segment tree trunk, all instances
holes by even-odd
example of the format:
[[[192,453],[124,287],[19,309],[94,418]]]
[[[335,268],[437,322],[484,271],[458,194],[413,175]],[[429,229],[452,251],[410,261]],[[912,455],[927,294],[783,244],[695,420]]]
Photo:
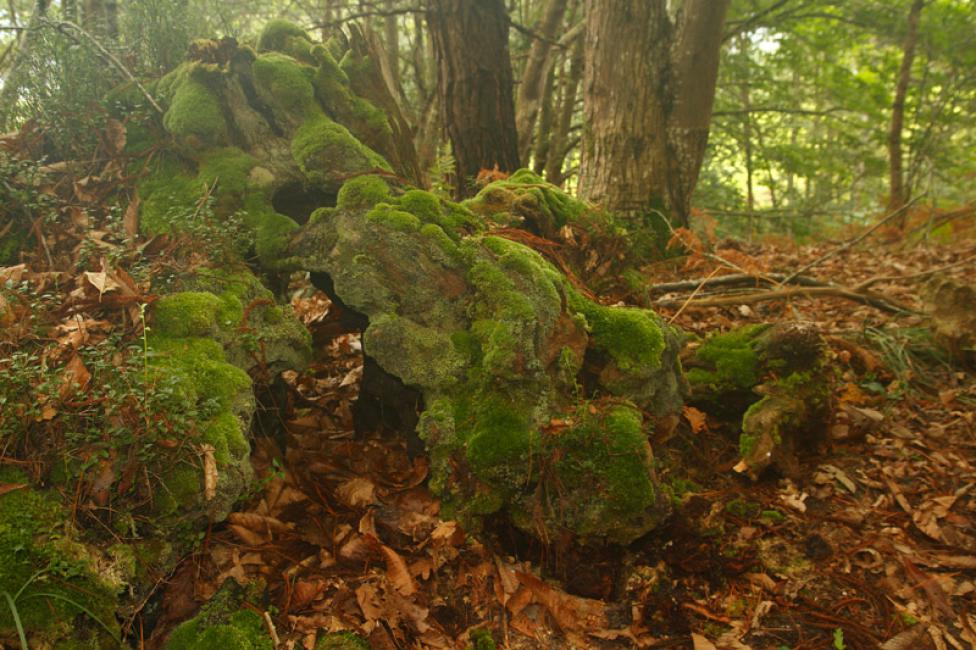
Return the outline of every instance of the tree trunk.
[[[587,0],[586,50],[589,54],[584,79],[584,128],[580,177],[581,196],[619,214],[640,215],[657,208],[668,214],[675,225],[687,225],[691,197],[704,156],[717,77],[721,32],[729,0],[685,0],[674,24],[669,17],[666,0]]]
[[[519,162],[513,100],[513,78],[508,48],[508,20],[502,0],[431,0],[426,14],[438,65],[438,90],[446,130],[452,144],[455,161],[455,196],[459,199],[472,195],[476,187],[472,181],[482,169],[498,168],[501,172],[511,172],[518,168]]]
[[[566,11],[568,0],[548,0],[544,8],[542,17],[536,30],[542,38],[533,39],[521,80],[516,107],[516,122],[518,137],[520,159],[527,163],[532,146],[534,126],[545,94],[547,81],[552,66],[551,47]]]
[[[902,154],[902,135],[906,95],[911,78],[911,70],[916,48],[918,24],[924,0],[913,0],[907,19],[907,27],[903,47],[903,55],[895,91],[888,140],[890,186],[888,208],[890,213],[902,208],[908,200],[904,177]],[[903,215],[899,220],[899,227],[904,228],[906,220]]]
[[[17,105],[22,87],[25,81],[25,64],[29,58],[31,49],[46,16],[49,5],[49,0],[36,0],[27,28],[18,44],[14,45],[13,56],[10,66],[4,78],[3,88],[0,92],[0,131],[10,128],[13,117],[16,113]]]
[[[579,87],[583,76],[583,38],[578,36],[572,49],[568,73],[562,75],[562,87],[558,119],[550,139],[549,149],[546,161],[546,179],[553,184],[561,185],[565,179],[562,168],[565,159],[570,147],[570,140],[569,136],[576,105]]]
[[[538,126],[533,149],[533,171],[541,175],[545,168],[550,149],[553,126],[554,113],[555,71],[550,65],[547,75],[538,120]],[[528,155],[524,159],[528,163]]]
[[[399,55],[398,16],[392,13],[384,18],[384,43],[387,59],[387,63],[391,77],[392,87],[399,91],[401,87],[401,82],[399,68]],[[386,9],[391,12],[396,8],[396,0],[387,0]]]

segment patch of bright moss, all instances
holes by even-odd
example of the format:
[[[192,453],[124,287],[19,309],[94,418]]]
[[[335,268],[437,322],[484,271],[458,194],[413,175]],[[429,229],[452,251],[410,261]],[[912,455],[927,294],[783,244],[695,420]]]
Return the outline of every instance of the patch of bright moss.
[[[337,194],[337,207],[341,209],[350,209],[354,210],[370,208],[381,202],[388,202],[391,198],[390,187],[384,179],[375,175],[364,175],[352,179],[344,183]],[[409,213],[417,214],[414,210],[406,208]]]
[[[306,120],[296,131],[292,141],[292,154],[301,171],[312,181],[324,187],[339,187],[338,179],[349,173],[377,168],[391,170],[389,164],[378,154],[367,147],[358,140],[343,126],[323,115],[317,115]]]
[[[725,504],[725,511],[731,515],[744,519],[752,519],[760,515],[761,509],[759,504],[739,498],[730,501]]]
[[[758,336],[768,329],[768,324],[747,325],[731,332],[708,337],[696,353],[697,358],[710,365],[712,369],[698,368],[689,369],[686,376],[691,385],[703,385],[716,392],[735,390],[751,390],[760,380],[761,362],[756,348]]]
[[[335,633],[328,633],[318,639],[315,646],[315,650],[369,650],[370,646],[368,642],[359,636],[351,632],[339,632]]]
[[[163,124],[167,131],[178,137],[191,138],[196,142],[206,145],[215,145],[225,141],[227,134],[227,126],[219,100],[215,92],[192,74],[188,74],[176,86],[169,106],[163,118]]]
[[[479,629],[472,632],[470,636],[470,643],[466,650],[496,650],[497,647],[490,631],[485,629]]]
[[[642,368],[658,368],[661,364],[661,355],[665,348],[664,326],[657,315],[649,310],[626,307],[607,307],[586,299],[574,291],[569,294],[571,307],[585,317],[590,331],[594,347],[607,353],[624,372]]]
[[[380,203],[367,213],[366,218],[371,221],[401,232],[413,232],[419,230],[421,225],[420,219],[411,213],[401,210],[399,210],[387,203]]]
[[[270,105],[278,107],[280,112],[304,116],[317,109],[311,79],[314,73],[313,68],[300,63],[290,56],[276,52],[258,55],[252,66],[256,88],[262,99]]]
[[[207,152],[201,160],[197,175],[198,185],[214,186],[216,182],[217,194],[221,203],[228,204],[233,208],[238,207],[246,194],[250,183],[250,173],[257,163],[252,156],[235,147],[213,149]]]
[[[595,414],[581,407],[578,423],[569,429],[543,438],[543,453],[553,461],[554,476],[547,481],[546,492],[550,494],[545,513],[548,530],[569,529],[584,542],[593,541],[629,542],[647,528],[648,523],[659,520],[668,506],[660,497],[652,477],[652,460],[641,413],[631,406],[617,405]],[[520,519],[530,519],[532,513],[523,513]]]
[[[209,602],[197,616],[183,623],[175,629],[164,646],[164,650],[272,650],[274,645],[262,616],[256,612],[248,609],[222,610],[227,604],[215,595],[214,602]]]

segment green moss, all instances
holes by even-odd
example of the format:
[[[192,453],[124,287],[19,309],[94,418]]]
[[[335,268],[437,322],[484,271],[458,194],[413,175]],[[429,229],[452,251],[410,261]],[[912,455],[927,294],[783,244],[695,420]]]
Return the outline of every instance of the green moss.
[[[690,368],[687,373],[687,379],[692,386],[699,385],[706,386],[709,390],[719,392],[735,390],[750,390],[760,381],[761,360],[757,351],[758,337],[768,329],[769,325],[760,324],[746,326],[725,334],[710,336],[702,345],[696,353],[696,358],[707,364],[707,368]]]
[[[273,269],[285,262],[283,258],[292,236],[299,228],[298,224],[290,218],[275,212],[269,211],[260,214],[259,219],[255,219],[256,223],[256,237],[255,251],[259,259],[266,268]]]
[[[435,329],[423,326],[409,319],[392,314],[383,314],[373,318],[364,334],[364,344],[387,371],[395,375],[409,386],[437,388],[454,386],[462,374],[465,362],[459,355],[450,353],[453,349],[452,342],[447,335]]]
[[[204,336],[213,333],[218,324],[230,319],[225,302],[212,293],[195,291],[175,293],[163,297],[153,305],[153,328],[162,335],[179,338]]]
[[[421,223],[420,219],[411,213],[397,209],[386,203],[380,203],[367,213],[366,218],[373,223],[381,224],[396,231],[405,232],[414,232],[420,229]]]
[[[759,504],[739,498],[730,501],[725,504],[725,511],[731,515],[744,519],[752,519],[760,515],[761,509]]]
[[[457,259],[459,250],[456,244],[446,232],[439,225],[432,223],[427,223],[421,227],[420,232],[423,236],[432,242],[444,253],[451,259]]]
[[[318,208],[311,213],[308,224],[312,225],[324,220],[330,219],[336,213],[336,208],[330,207],[326,207],[322,208]]]
[[[215,145],[225,141],[227,136],[227,127],[221,106],[216,93],[192,74],[188,74],[175,86],[170,104],[163,118],[163,124],[167,131],[178,137],[191,139],[198,144]]]
[[[257,57],[252,66],[256,88],[260,97],[268,104],[276,107],[279,114],[295,114],[302,117],[318,110],[311,81],[314,71],[311,67],[300,63],[290,56],[276,52],[271,52]]]
[[[328,633],[318,639],[315,646],[315,650],[370,650],[369,643],[356,634],[349,632],[338,632],[336,633]]]
[[[631,406],[619,405],[594,414],[584,407],[580,409],[579,422],[568,430],[546,437],[543,445],[554,464],[555,476],[546,487],[555,500],[548,504],[547,526],[551,531],[566,527],[584,541],[604,540],[622,542],[630,541],[651,522],[661,517],[666,504],[662,503],[651,476],[652,460],[641,413]]]
[[[381,202],[388,202],[391,198],[390,187],[382,177],[374,175],[364,175],[352,179],[344,183],[338,192],[337,205],[338,209],[356,210],[370,208]],[[417,213],[412,210],[406,208],[408,212]]]
[[[92,561],[93,556],[87,548],[74,540],[63,526],[71,518],[55,499],[28,486],[0,495],[0,590],[15,598],[18,615],[29,636],[40,635],[50,640],[70,635],[81,637],[86,626],[96,630],[97,623],[83,611],[84,607],[117,634],[114,616],[115,590],[99,578]],[[11,611],[4,599],[4,606],[0,608],[0,636],[13,639],[15,632]],[[0,484],[15,484],[28,483],[27,477],[19,471],[8,467],[0,467]]]
[[[301,27],[283,19],[274,19],[267,23],[261,32],[258,41],[258,49],[262,51],[272,50],[287,51],[292,40],[305,41],[311,44],[306,33]]]
[[[272,650],[274,646],[262,616],[256,612],[246,609],[218,616],[216,611],[203,611],[196,617],[183,623],[175,629],[164,646],[164,650]]]
[[[204,189],[171,158],[164,157],[154,165],[154,169],[139,185],[139,193],[142,203],[140,214],[140,229],[147,235],[151,236],[174,233],[177,229],[175,222],[179,214],[191,211],[204,194]]]
[[[306,120],[297,130],[292,141],[292,153],[295,161],[308,179],[325,187],[338,187],[340,183],[339,179],[350,173],[378,168],[390,170],[389,164],[379,155],[360,142],[344,127],[323,115],[319,115]]]
[[[466,650],[496,650],[497,647],[490,631],[483,629],[474,630],[470,635],[470,644]]]
[[[493,395],[484,397],[478,404],[473,405],[474,422],[467,439],[466,456],[476,474],[485,481],[509,478],[511,470],[522,465],[527,466],[530,461],[530,452],[537,435],[525,409],[511,403],[500,396]],[[461,417],[458,422],[466,422],[467,418]]]
[[[156,504],[156,511],[163,516],[175,514],[179,511],[193,508],[201,498],[203,490],[203,470],[182,464],[176,467],[169,468],[165,475],[161,477],[159,490],[155,496]]]
[[[201,160],[197,176],[198,186],[205,185],[209,187],[216,185],[217,196],[220,197],[220,202],[225,204],[233,202],[233,208],[238,207],[246,194],[250,183],[249,174],[257,163],[256,159],[236,147],[228,147],[215,149],[207,152]]]
[[[232,462],[239,462],[246,457],[250,450],[250,446],[242,430],[240,422],[230,411],[224,411],[204,424],[202,430],[202,440],[214,446],[215,450],[215,458],[218,464],[228,464]]]
[[[586,318],[594,347],[607,353],[616,363],[619,368],[625,372],[635,370],[642,367],[657,368],[661,366],[661,355],[665,348],[664,326],[657,315],[649,310],[626,307],[607,307],[587,300],[574,291],[569,294],[571,307]]]
[[[786,519],[785,515],[781,512],[777,510],[763,510],[760,514],[760,518],[772,524],[783,523]]]

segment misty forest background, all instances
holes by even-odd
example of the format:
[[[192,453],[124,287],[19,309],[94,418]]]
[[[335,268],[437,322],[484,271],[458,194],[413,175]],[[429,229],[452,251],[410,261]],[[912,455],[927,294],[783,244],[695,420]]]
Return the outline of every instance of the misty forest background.
[[[971,200],[975,169],[973,109],[976,92],[976,7],[964,0],[855,0],[739,0],[732,2],[715,48],[720,57],[708,144],[691,204],[723,233],[784,232],[799,236],[824,235],[833,225],[858,222],[924,194],[924,203],[945,208]],[[435,47],[422,3],[407,0],[282,2],[247,0],[232,3],[197,0],[77,0],[64,2],[8,0],[0,10],[0,73],[7,79],[0,100],[2,126],[8,130],[30,119],[53,131],[60,158],[85,149],[84,139],[105,116],[97,105],[112,87],[125,80],[86,37],[64,23],[80,26],[136,77],[155,77],[177,65],[193,38],[221,35],[248,42],[268,19],[285,17],[326,38],[350,23],[360,24],[381,41],[388,57],[384,67],[412,133],[424,182],[446,191],[457,185],[449,138],[449,116],[438,97]],[[508,51],[480,52],[494,66],[510,57],[518,144],[518,164],[533,168],[550,182],[573,189],[579,185],[580,147],[588,124],[585,108],[587,58],[583,0],[508,0],[500,19],[508,22]],[[638,70],[621,74],[641,86]],[[29,48],[16,48],[25,38],[34,41]]]

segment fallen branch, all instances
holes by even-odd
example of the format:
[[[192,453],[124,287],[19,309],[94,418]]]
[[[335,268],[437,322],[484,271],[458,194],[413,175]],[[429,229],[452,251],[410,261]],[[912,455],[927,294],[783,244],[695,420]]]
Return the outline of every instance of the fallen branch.
[[[857,292],[849,288],[833,286],[811,286],[809,287],[793,287],[763,292],[703,299],[694,301],[674,300],[661,300],[654,303],[659,307],[684,307],[688,309],[712,307],[730,306],[777,300],[785,300],[797,297],[832,296],[842,298],[877,308],[888,313],[904,315],[918,313],[917,311],[888,299]]]
[[[787,274],[773,273],[767,273],[761,276],[745,273],[738,273],[717,277],[673,282],[654,285],[646,289],[650,295],[693,290],[700,286],[709,289],[719,287],[746,287],[777,286],[786,283]],[[830,286],[829,284],[806,276],[800,276],[792,279],[789,283],[804,286]]]

